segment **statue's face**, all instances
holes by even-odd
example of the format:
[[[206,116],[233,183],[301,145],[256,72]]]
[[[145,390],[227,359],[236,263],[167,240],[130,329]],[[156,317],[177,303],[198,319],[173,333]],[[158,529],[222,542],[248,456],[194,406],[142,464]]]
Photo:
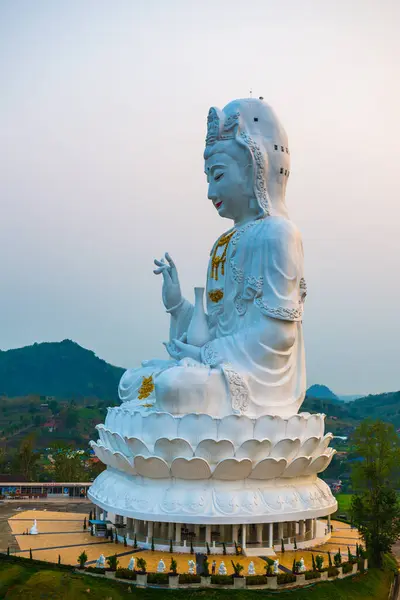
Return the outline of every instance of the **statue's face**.
[[[208,197],[212,202],[221,217],[232,219],[237,223],[245,219],[254,211],[252,200],[254,196],[252,181],[253,179],[253,168],[249,158],[246,153],[241,147],[234,151],[239,156],[234,158],[229,154],[221,150],[210,156],[205,162],[205,171],[208,183]]]

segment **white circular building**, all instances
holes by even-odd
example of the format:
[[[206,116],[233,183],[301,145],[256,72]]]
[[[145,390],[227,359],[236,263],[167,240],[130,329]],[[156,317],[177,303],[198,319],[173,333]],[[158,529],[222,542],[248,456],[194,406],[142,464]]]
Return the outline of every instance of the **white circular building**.
[[[104,425],[98,425],[99,440],[90,444],[99,458],[107,467],[87,493],[97,508],[96,517],[110,520],[130,545],[135,541],[142,547],[188,551],[235,552],[238,545],[247,554],[272,554],[274,550],[310,547],[330,537],[330,516],[338,508],[329,488],[318,476],[329,464],[335,451],[328,447],[332,436],[324,433],[324,414],[298,413],[305,394],[305,368],[302,323],[306,287],[303,272],[303,254],[300,234],[288,217],[285,202],[285,191],[291,165],[287,136],[271,108],[261,100],[247,99],[232,102],[222,110],[210,108],[205,155],[205,169],[209,186],[208,195],[219,215],[233,220],[234,226],[217,240],[211,252],[207,277],[207,313],[203,309],[203,290],[196,287],[194,306],[181,295],[176,266],[169,255],[157,263],[156,273],[163,276],[163,301],[171,320],[168,360],[145,361],[140,368],[126,371],[118,388],[122,406],[109,409]]]

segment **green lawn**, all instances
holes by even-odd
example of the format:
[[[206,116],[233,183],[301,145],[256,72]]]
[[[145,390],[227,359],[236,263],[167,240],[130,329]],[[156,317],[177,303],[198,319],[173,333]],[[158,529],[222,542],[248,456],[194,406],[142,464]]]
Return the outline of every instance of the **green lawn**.
[[[348,494],[340,493],[342,494],[337,494],[335,497],[338,503],[338,515],[344,513],[348,513],[348,516],[350,516],[350,510],[351,504],[352,494]]]
[[[90,577],[63,571],[39,569],[33,565],[13,565],[0,560],[0,598],[6,600],[76,600],[87,599],[98,600],[131,598],[139,600],[187,600],[218,599],[253,600],[267,597],[276,599],[301,600],[362,600],[387,600],[393,573],[372,569],[365,575],[360,574],[348,579],[317,584],[298,591],[289,591],[278,593],[269,593],[265,591],[247,590],[233,592],[229,590],[201,589],[196,590],[136,589],[125,584],[120,584],[101,578]]]

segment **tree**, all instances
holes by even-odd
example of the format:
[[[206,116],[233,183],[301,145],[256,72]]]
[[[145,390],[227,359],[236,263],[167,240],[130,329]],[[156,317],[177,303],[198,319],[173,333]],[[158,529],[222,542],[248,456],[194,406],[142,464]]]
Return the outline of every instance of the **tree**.
[[[366,420],[359,425],[355,431],[352,439],[354,450],[358,459],[352,471],[352,481],[355,492],[352,499],[351,511],[352,521],[359,530],[364,540],[372,562],[376,566],[382,566],[382,553],[390,551],[392,546],[400,535],[400,507],[395,489],[400,481],[400,440],[393,425],[379,421]]]
[[[65,445],[58,445],[53,447],[52,452],[54,463],[54,480],[60,482],[77,482],[86,480],[85,460],[87,459],[87,454],[74,450],[71,446]]]
[[[111,570],[112,571],[116,571],[117,567],[119,563],[116,553],[115,555],[111,555],[111,556],[107,558],[107,561]]]
[[[177,575],[177,569],[178,565],[176,560],[172,557],[171,559],[170,566],[170,571],[173,575]]]
[[[88,558],[86,553],[84,550],[78,557],[79,566],[82,570],[84,568]]]
[[[16,457],[17,465],[18,470],[26,477],[29,482],[34,480],[36,461],[37,462],[39,458],[39,454],[35,454],[34,450],[34,446],[35,438],[34,434],[30,434],[22,440]]]

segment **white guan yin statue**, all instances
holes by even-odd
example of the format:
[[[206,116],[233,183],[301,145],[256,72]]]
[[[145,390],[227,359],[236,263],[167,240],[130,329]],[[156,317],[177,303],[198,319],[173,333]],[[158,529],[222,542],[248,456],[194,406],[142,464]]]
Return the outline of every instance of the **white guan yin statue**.
[[[287,136],[271,107],[260,99],[234,100],[223,109],[211,108],[208,115],[206,145],[204,156],[209,198],[219,215],[234,224],[217,239],[211,251],[206,279],[207,313],[203,307],[204,288],[195,288],[194,304],[182,296],[177,269],[169,254],[156,262],[155,272],[163,277],[162,299],[170,319],[169,360],[146,360],[141,367],[125,371],[119,386],[121,407],[109,409],[105,425],[98,426],[100,441],[92,444],[97,456],[109,467],[95,481],[89,493],[92,501],[107,511],[142,521],[230,525],[241,524],[305,522],[336,511],[336,503],[327,485],[316,476],[329,465],[334,451],[328,448],[332,435],[324,435],[324,415],[298,412],[305,395],[306,383],[302,322],[306,288],[303,270],[303,251],[300,233],[288,216],[285,200],[285,192],[290,170],[290,154]],[[270,530],[260,535],[280,540],[284,534]],[[302,534],[298,525],[294,529],[300,541]],[[303,537],[317,537],[315,529]]]

